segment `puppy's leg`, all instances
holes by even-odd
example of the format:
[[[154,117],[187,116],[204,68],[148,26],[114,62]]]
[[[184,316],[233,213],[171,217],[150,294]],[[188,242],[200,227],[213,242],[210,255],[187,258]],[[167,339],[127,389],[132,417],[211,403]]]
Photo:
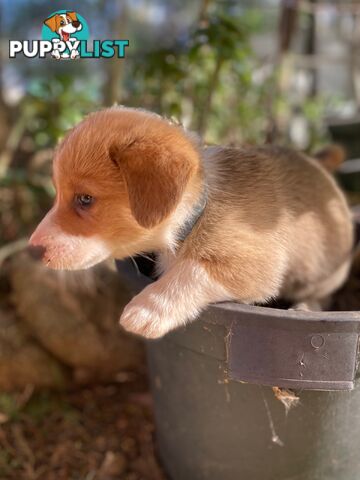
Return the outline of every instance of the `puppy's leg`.
[[[312,311],[325,311],[329,309],[331,305],[331,294],[341,287],[344,283],[349,274],[351,260],[349,259],[342,264],[340,266],[334,273],[324,280],[314,285],[309,285],[306,289],[308,290],[302,293],[303,298],[294,302],[293,310]]]
[[[320,311],[324,310],[324,308],[321,301],[320,300],[312,299],[308,299],[310,300],[305,300],[301,302],[294,304],[294,306],[289,310],[306,311]]]
[[[198,262],[191,260],[183,260],[170,268],[159,280],[148,286],[126,306],[120,320],[121,325],[127,330],[149,338],[157,338],[195,318],[204,307],[211,303],[228,300],[232,298],[223,286],[211,279],[205,268]]]

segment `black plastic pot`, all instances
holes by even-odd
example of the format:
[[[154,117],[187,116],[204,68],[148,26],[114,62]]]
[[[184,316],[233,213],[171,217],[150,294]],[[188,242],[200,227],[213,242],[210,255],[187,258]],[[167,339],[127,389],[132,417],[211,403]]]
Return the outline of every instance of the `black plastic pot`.
[[[360,477],[360,388],[342,392],[306,391],[301,388],[335,389],[353,388],[357,359],[357,351],[360,316],[352,314],[336,315],[331,318],[327,315],[293,314],[231,304],[212,307],[202,314],[201,318],[186,328],[172,333],[160,341],[147,343],[151,382],[154,397],[159,455],[169,478],[173,480],[356,480]],[[300,388],[297,392],[301,403],[286,414],[284,407],[275,397],[271,387],[260,386],[262,383]]]
[[[155,404],[158,450],[163,465],[171,480],[356,480],[360,478],[360,385],[355,381],[359,358],[360,312],[302,312],[224,303],[209,307],[197,320],[157,341],[147,342],[150,377]],[[130,261],[117,262],[119,271],[136,294],[152,280],[139,272]],[[284,406],[275,398],[271,385],[295,389],[300,399],[300,405],[286,413]],[[139,269],[144,271],[140,260]]]

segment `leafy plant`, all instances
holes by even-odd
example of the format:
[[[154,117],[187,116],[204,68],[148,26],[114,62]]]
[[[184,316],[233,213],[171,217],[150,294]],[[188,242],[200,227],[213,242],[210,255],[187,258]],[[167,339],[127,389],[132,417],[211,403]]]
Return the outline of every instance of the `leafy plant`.
[[[262,15],[251,10],[238,17],[217,10],[199,22],[185,41],[179,41],[173,48],[159,49],[135,60],[129,76],[133,80],[127,84],[129,94],[128,99],[131,104],[138,104],[140,98],[146,101],[144,105],[170,117],[174,116],[187,126],[204,135],[208,141],[215,142],[229,138],[234,141],[254,141],[263,135],[265,117],[262,106],[263,98],[266,93],[266,83],[255,85],[253,79],[255,71],[262,68],[255,55],[250,42],[252,34],[260,29],[262,22]]]
[[[96,83],[92,85],[91,81],[87,80],[87,85],[84,89],[84,79],[65,74],[61,74],[48,79],[40,78],[36,78],[31,81],[26,95],[20,108],[28,112],[28,114],[33,120],[28,127],[28,133],[35,142],[36,146],[41,148],[46,147],[53,146],[64,133],[82,119],[84,114],[91,111],[94,107],[99,98],[98,89]]]

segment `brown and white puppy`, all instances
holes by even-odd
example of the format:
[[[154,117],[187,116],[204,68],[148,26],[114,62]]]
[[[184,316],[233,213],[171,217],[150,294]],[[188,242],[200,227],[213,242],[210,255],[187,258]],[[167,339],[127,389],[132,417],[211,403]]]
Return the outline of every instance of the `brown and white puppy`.
[[[210,303],[231,300],[248,303],[263,302],[280,296],[294,302],[313,302],[325,298],[342,284],[348,272],[353,240],[351,216],[344,197],[330,174],[317,161],[288,149],[271,147],[247,148],[200,147],[195,140],[181,128],[151,113],[125,108],[112,108],[90,115],[70,132],[57,149],[54,161],[54,181],[57,193],[54,206],[31,236],[30,244],[43,248],[43,262],[54,269],[80,269],[89,267],[111,256],[121,259],[141,252],[158,251],[161,278],[147,287],[128,304],[121,317],[121,324],[128,330],[150,338],[160,337],[169,331],[193,319]],[[184,227],[198,211],[204,194],[208,197],[204,210],[184,240],[180,240]]]

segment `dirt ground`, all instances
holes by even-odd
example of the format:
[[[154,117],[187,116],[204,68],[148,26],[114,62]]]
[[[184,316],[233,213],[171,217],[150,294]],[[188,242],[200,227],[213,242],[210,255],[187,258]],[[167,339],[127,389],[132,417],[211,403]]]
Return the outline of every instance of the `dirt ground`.
[[[165,478],[156,459],[154,441],[154,428],[151,398],[144,375],[128,373],[124,373],[121,383],[105,386],[89,387],[65,393],[45,392],[34,394],[29,390],[15,396],[8,394],[0,394],[0,480],[164,480]]]

